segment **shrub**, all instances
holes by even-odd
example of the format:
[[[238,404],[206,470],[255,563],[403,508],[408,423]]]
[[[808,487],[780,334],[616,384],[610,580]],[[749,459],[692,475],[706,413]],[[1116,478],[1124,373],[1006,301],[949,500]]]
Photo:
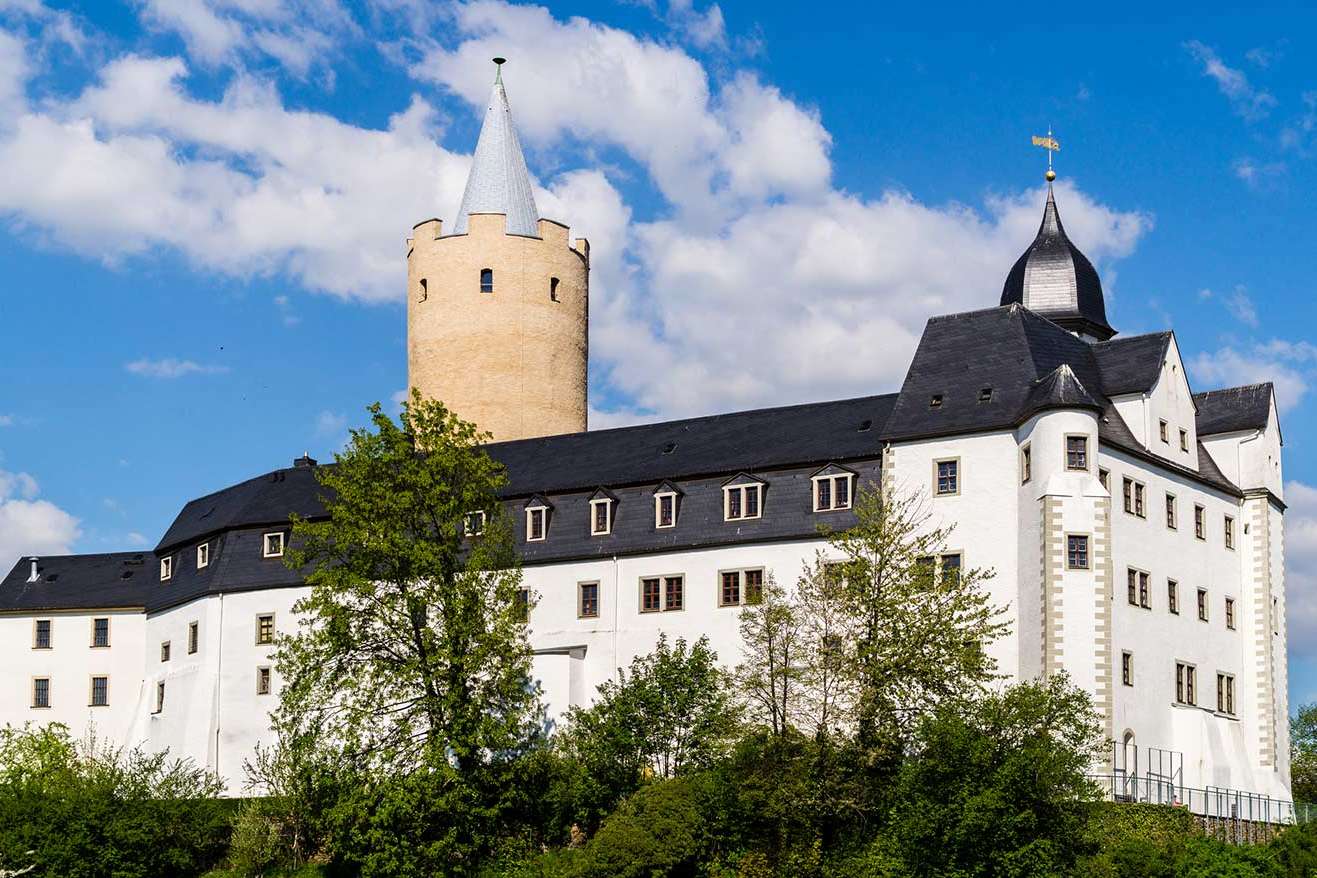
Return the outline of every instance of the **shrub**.
[[[695,776],[657,781],[647,784],[627,799],[603,823],[577,859],[574,872],[582,878],[640,878],[695,875],[700,864],[706,861],[709,844],[701,808],[703,779]]]

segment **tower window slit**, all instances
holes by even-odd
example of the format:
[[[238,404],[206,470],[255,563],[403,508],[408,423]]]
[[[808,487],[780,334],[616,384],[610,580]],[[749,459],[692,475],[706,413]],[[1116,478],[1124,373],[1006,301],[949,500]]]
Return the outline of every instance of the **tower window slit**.
[[[483,268],[480,273],[480,291],[483,293],[492,293],[494,290],[494,281],[493,270],[489,268]]]
[[[557,302],[560,301],[559,294],[559,278],[553,276],[550,280],[549,294],[551,301]]]

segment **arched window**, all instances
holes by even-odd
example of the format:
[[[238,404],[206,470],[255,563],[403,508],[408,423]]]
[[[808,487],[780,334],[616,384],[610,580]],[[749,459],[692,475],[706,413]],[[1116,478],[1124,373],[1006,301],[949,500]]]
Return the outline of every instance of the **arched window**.
[[[550,299],[555,302],[559,301],[559,294],[558,290],[559,286],[559,278],[553,276],[550,280]]]
[[[492,293],[494,289],[493,269],[485,268],[480,271],[480,291],[483,293]]]
[[[421,278],[419,284],[418,302],[423,302],[427,300],[428,296],[428,288],[427,279]]]

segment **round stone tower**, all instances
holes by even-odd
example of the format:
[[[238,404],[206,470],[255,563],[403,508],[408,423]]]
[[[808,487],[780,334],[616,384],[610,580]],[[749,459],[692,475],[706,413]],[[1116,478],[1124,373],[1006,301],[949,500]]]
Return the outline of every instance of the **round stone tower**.
[[[567,226],[538,216],[526,164],[513,125],[501,77],[502,59],[494,59],[499,66],[459,213],[448,235],[439,219],[417,223],[408,242],[408,383],[500,441],[582,431],[587,427],[587,340],[589,245],[583,238],[569,243]]]

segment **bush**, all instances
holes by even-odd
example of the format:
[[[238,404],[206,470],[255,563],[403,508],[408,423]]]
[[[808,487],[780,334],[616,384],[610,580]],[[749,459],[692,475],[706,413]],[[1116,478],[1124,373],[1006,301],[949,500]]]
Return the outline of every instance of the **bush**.
[[[702,812],[703,778],[686,777],[650,782],[625,800],[603,823],[575,862],[573,872],[582,878],[649,878],[653,876],[680,876],[695,875],[700,864],[707,861],[709,844]]]

